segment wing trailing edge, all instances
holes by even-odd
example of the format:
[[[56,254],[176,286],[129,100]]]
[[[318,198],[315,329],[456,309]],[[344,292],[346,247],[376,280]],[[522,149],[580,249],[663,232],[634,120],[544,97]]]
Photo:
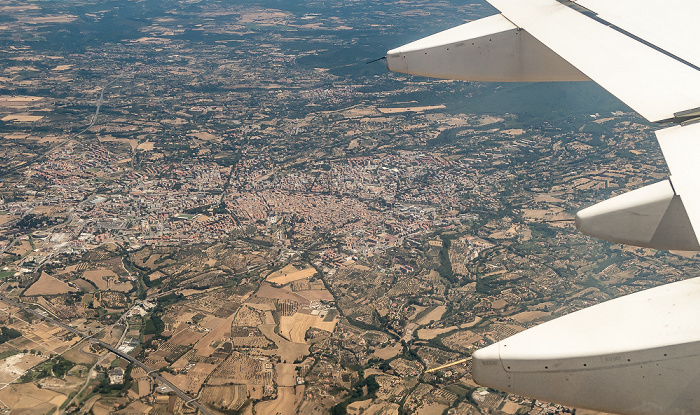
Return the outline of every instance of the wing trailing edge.
[[[438,78],[477,81],[517,82],[560,81],[583,81],[589,79],[578,70],[525,31],[521,30],[502,15],[495,15],[450,29],[405,45],[387,52],[387,66],[391,71]]]
[[[502,13],[456,27],[391,50],[387,54],[387,66],[392,71],[440,78],[479,81],[568,81],[593,80],[648,120],[654,122],[677,121],[677,114],[700,107],[700,71],[629,34],[595,20],[555,0],[488,0]]]

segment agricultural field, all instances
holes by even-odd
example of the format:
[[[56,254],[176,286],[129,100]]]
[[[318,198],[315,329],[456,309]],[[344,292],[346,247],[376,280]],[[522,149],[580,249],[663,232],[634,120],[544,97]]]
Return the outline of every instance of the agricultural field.
[[[277,399],[260,402],[255,405],[255,410],[259,413],[264,413],[284,415],[293,415],[297,414],[297,408],[301,403],[303,399],[304,386],[277,386]]]
[[[40,363],[46,360],[46,356],[41,356],[33,354],[20,353],[7,357],[0,361],[0,387],[4,386],[16,380],[24,374],[28,370]]]
[[[280,288],[274,287],[267,282],[263,282],[256,294],[256,296],[260,297],[276,299],[280,301],[288,300],[296,302],[302,304],[308,304],[311,302],[305,298],[297,293],[287,290],[286,287]]]
[[[12,246],[12,247],[8,252],[21,256],[24,255],[33,249],[32,246],[28,240],[23,240]]]
[[[417,335],[419,339],[428,340],[432,339],[438,336],[449,332],[457,329],[457,326],[452,326],[448,327],[432,329],[426,328],[422,328],[417,331]]]
[[[311,302],[328,301],[333,301],[335,300],[333,296],[329,291],[325,289],[307,290],[295,291],[295,293],[301,296]]]
[[[280,334],[292,342],[299,343],[306,343],[305,335],[308,329],[312,328],[316,328],[327,331],[331,333],[333,332],[338,321],[336,318],[331,321],[325,321],[324,317],[310,314],[298,312],[291,316],[284,316],[280,317]]]
[[[116,280],[119,276],[111,270],[105,269],[96,269],[83,272],[82,278],[94,284],[97,289],[101,291],[105,291],[110,289],[110,281]]]
[[[441,342],[448,347],[454,350],[465,351],[463,352],[471,351],[479,345],[483,344],[484,336],[469,330],[464,330],[449,335],[441,339]]]
[[[208,385],[204,387],[201,396],[201,400],[203,403],[207,403],[225,411],[239,411],[247,401],[247,389],[246,385],[240,384],[235,385],[228,385],[216,386]]]
[[[233,314],[226,319],[218,319],[220,320],[216,326],[203,337],[198,342],[195,346],[196,354],[200,356],[211,356],[216,350],[219,344],[226,338],[230,337],[230,332],[233,319]]]
[[[438,321],[446,311],[446,306],[438,306],[426,313],[423,317],[415,322],[420,325],[425,325],[435,321]]]
[[[185,370],[180,369],[180,373],[176,374],[164,373],[163,376],[173,384],[187,393],[194,394],[196,395],[211,373],[217,368],[218,364],[212,363],[198,362]],[[178,361],[173,367],[176,367],[185,362]]]
[[[170,343],[183,346],[191,346],[197,343],[206,333],[202,331],[194,330],[188,325],[183,324],[184,328],[180,328],[180,326],[175,330],[172,337],[167,341]]]
[[[272,385],[274,372],[271,366],[266,369],[266,364],[270,361],[266,358],[249,356],[235,351],[213,371],[207,383],[209,385],[244,384],[253,385]]]
[[[38,280],[24,292],[24,296],[49,295],[63,294],[78,291],[66,283],[51,276],[45,272],[42,273]]]
[[[66,395],[46,389],[40,388],[31,383],[12,384],[0,390],[0,401],[6,405],[13,409],[13,413],[20,414],[28,414],[46,413],[57,410],[63,402],[67,399]]]
[[[290,264],[277,271],[274,272],[267,276],[266,280],[271,283],[279,285],[285,285],[291,282],[309,278],[316,274],[317,271],[312,267],[310,267],[300,270]]]
[[[538,310],[534,310],[532,311],[526,311],[513,315],[511,318],[520,323],[528,323],[534,320],[542,319],[551,316],[552,313]]]
[[[4,224],[12,221],[18,218],[18,216],[14,215],[9,215],[4,214],[0,215],[0,226],[4,225]]]

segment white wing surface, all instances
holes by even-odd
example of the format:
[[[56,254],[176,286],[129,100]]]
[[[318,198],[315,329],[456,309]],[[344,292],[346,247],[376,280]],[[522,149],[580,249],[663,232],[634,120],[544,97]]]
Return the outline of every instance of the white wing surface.
[[[492,5],[517,26],[523,29],[604,88],[624,102],[649,121],[659,121],[674,118],[676,113],[700,107],[700,71],[681,62],[637,40],[599,22],[554,0],[488,0]],[[665,7],[658,1],[659,7]]]
[[[697,38],[698,18],[700,14],[700,2],[685,0],[666,0],[662,1],[636,0],[577,0],[576,4],[583,6],[596,14],[599,18],[616,26],[649,43],[700,68],[700,43],[693,40]]]

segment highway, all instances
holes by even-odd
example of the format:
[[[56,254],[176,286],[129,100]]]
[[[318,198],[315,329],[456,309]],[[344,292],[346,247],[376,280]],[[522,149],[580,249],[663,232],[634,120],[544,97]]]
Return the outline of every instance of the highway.
[[[145,370],[147,374],[162,384],[168,387],[187,404],[196,407],[202,414],[213,415],[209,410],[201,405],[193,398],[186,394],[169,381],[164,378],[157,372],[131,356],[104,342],[91,336],[86,334],[51,317],[47,313],[43,313],[8,298],[0,294],[0,300],[24,310],[33,315],[57,325],[93,343],[97,344],[113,353],[119,357]]]
[[[107,84],[100,89],[100,94],[96,106],[96,110],[88,126],[87,126],[70,138],[76,137],[86,131],[94,125],[96,121],[99,114],[100,108],[104,101],[104,93],[105,89],[117,81],[121,78],[123,74],[120,74],[118,77]]]

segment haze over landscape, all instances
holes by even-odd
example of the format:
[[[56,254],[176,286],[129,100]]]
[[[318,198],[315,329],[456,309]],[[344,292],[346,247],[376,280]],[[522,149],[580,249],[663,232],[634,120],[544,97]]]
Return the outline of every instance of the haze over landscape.
[[[0,7],[0,412],[7,414],[65,413],[122,414],[208,413],[213,414],[537,414],[569,412],[573,409],[478,387],[471,378],[468,358],[474,350],[551,319],[624,294],[674,281],[699,271],[695,255],[610,244],[578,233],[571,222],[576,211],[604,199],[669,176],[649,124],[593,83],[487,84],[428,79],[388,72],[382,62],[367,63],[392,48],[494,12],[487,4],[444,1],[251,1],[5,0]],[[467,361],[447,368],[431,370],[462,359]]]

